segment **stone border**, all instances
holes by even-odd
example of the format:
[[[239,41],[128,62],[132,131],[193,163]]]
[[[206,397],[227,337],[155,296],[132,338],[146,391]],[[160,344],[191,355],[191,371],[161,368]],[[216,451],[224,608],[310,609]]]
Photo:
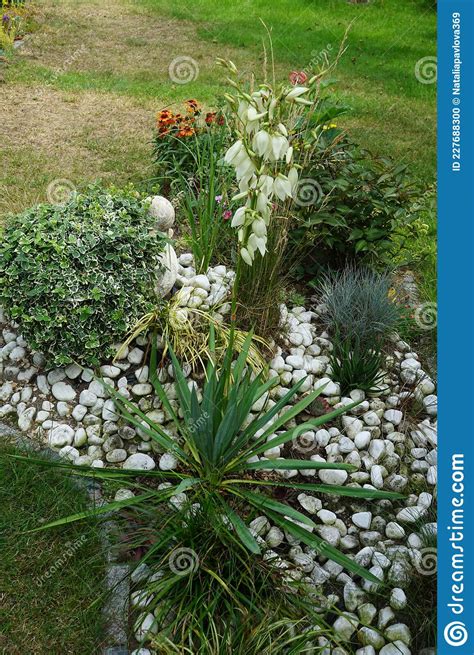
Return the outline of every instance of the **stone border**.
[[[105,583],[107,598],[102,610],[105,620],[105,632],[106,640],[110,645],[103,649],[103,655],[129,655],[128,644],[128,632],[130,588],[130,565],[117,563],[112,551],[110,535],[115,525],[113,521],[107,521],[100,529],[100,536],[105,555],[106,566]],[[48,447],[41,447],[33,442],[16,429],[0,421],[0,437],[13,437],[13,445],[20,450],[30,453],[34,452],[55,461],[64,461],[57,453]],[[91,503],[94,507],[105,503],[100,486],[97,482],[71,476],[73,483],[78,489],[87,493]]]

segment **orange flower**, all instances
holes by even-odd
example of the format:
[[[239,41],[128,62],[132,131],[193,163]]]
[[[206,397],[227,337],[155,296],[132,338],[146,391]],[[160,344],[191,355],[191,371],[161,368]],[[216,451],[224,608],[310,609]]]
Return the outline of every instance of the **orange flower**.
[[[172,111],[166,110],[161,110],[157,115],[157,123],[159,127],[174,125],[176,121],[176,118]]]
[[[215,121],[216,117],[216,112],[208,112],[205,117],[205,120],[206,124],[210,125],[211,124]]]
[[[197,101],[193,99],[190,99],[184,102],[187,107],[188,114],[189,113],[194,114],[198,113],[199,109],[199,106]]]
[[[161,110],[161,111],[157,113],[157,118],[160,120],[164,120],[168,119],[173,116],[173,112],[172,112],[169,110]]]
[[[179,131],[177,135],[179,137],[186,137],[191,136],[195,134],[195,129],[192,127],[188,125],[183,125]]]

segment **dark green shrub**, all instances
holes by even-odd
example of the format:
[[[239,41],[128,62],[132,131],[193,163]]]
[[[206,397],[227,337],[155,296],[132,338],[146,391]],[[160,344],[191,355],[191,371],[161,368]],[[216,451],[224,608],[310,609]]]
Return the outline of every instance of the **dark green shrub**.
[[[165,237],[153,230],[154,222],[148,213],[148,202],[132,189],[107,191],[91,186],[83,193],[77,194],[65,205],[39,205],[11,218],[7,224],[0,248],[0,302],[11,319],[18,322],[23,335],[33,348],[45,354],[50,364],[62,365],[74,361],[93,365],[111,354],[113,342],[122,339],[130,328],[153,303],[153,274],[164,246]]]
[[[418,214],[415,201],[420,195],[420,191],[407,174],[407,166],[394,163],[385,157],[376,157],[340,136],[325,135],[304,167],[300,177],[318,184],[318,193],[313,203],[301,205],[296,213],[296,227],[292,234],[293,242],[299,243],[310,256],[310,263],[314,261],[315,247],[331,253],[333,262],[355,261],[363,259],[377,265],[389,263],[395,246],[393,239],[406,224],[416,219]]]

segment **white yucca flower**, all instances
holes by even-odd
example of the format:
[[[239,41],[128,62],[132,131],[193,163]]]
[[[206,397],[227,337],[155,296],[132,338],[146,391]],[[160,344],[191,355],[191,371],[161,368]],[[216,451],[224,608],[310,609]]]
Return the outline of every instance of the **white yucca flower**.
[[[235,212],[231,222],[231,226],[234,227],[239,227],[243,225],[244,225],[246,216],[246,207],[240,207]]]
[[[291,184],[288,178],[280,174],[279,174],[274,183],[274,188],[276,196],[282,201],[285,201],[287,197],[292,197],[293,193]]]
[[[259,237],[253,233],[249,236],[246,248],[248,252],[252,258],[257,250],[264,256],[266,249],[266,238],[262,237]]]
[[[265,221],[261,218],[256,218],[252,223],[252,232],[258,237],[262,238],[266,238],[267,231]]]
[[[243,260],[250,266],[252,266],[253,260],[253,258],[245,247],[242,247],[240,251]]]
[[[289,91],[285,98],[288,101],[293,101],[308,92],[309,89],[305,87],[301,87],[295,86],[294,88]]]
[[[233,164],[236,157],[242,153],[245,149],[241,140],[238,140],[228,149],[226,153],[224,158],[226,163]]]
[[[271,136],[272,150],[272,158],[277,161],[285,157],[287,151],[289,147],[289,143],[287,138],[280,134],[276,134]]]
[[[291,185],[292,193],[292,197],[294,197],[295,196],[298,184],[299,177],[297,169],[295,167],[291,168],[288,174],[288,179]]]
[[[269,209],[269,206],[270,202],[268,196],[262,191],[258,193],[256,207],[257,211],[263,214]]]
[[[264,130],[259,130],[255,135],[253,139],[253,147],[256,153],[260,156],[264,156],[268,153],[269,147],[271,143],[271,138],[269,134]]]

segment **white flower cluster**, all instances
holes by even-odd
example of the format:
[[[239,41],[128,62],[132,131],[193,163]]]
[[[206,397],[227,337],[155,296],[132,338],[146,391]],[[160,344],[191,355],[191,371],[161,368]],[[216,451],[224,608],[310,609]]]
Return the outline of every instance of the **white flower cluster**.
[[[240,192],[234,198],[235,200],[246,199],[245,204],[235,211],[232,221],[232,226],[238,229],[238,236],[241,247],[241,256],[250,267],[258,250],[264,257],[267,241],[267,228],[270,222],[273,204],[277,200],[284,201],[295,196],[298,180],[298,170],[293,164],[293,149],[288,138],[288,130],[279,119],[281,113],[281,103],[312,104],[302,97],[309,89],[302,87],[295,87],[276,95],[272,88],[264,84],[260,89],[251,94],[240,93],[237,114],[242,129],[240,138],[229,148],[225,156],[225,161],[234,167],[239,185]]]

